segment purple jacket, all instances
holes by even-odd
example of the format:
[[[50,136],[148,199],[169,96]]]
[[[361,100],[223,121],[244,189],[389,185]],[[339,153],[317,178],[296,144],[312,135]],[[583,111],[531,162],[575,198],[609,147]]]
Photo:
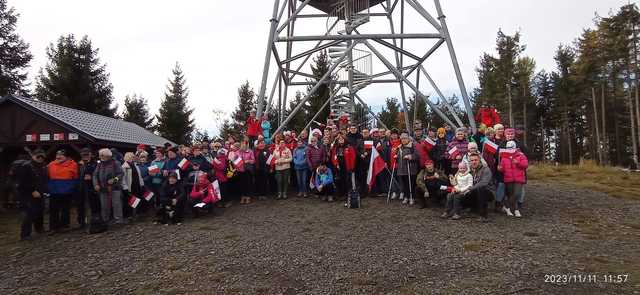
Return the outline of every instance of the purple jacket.
[[[326,152],[324,148],[318,144],[318,145],[315,146],[311,145],[307,145],[307,153],[306,151],[307,160],[309,167],[311,171],[315,171],[319,165],[323,163],[326,157]]]

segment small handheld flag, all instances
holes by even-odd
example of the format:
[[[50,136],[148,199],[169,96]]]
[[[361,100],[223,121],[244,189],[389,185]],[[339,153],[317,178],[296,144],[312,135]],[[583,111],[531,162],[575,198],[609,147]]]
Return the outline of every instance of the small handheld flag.
[[[149,174],[154,175],[160,173],[160,169],[159,167],[155,165],[152,165],[148,168]]]
[[[373,146],[373,141],[364,141],[364,148],[367,149],[371,149]]]
[[[141,200],[138,198],[134,196],[130,196],[128,204],[129,202],[130,207],[135,208],[138,206]]]
[[[498,145],[490,140],[488,139],[486,139],[483,145],[483,151],[486,152],[490,154],[494,154],[496,153],[498,149]]]
[[[186,170],[189,166],[190,162],[185,158],[183,158],[178,164],[179,168],[183,170]]]
[[[150,191],[146,191],[143,195],[143,197],[146,201],[150,201],[153,198],[154,194],[154,193]]]
[[[458,146],[455,146],[450,150],[448,152],[450,159],[452,159],[459,155],[459,151],[457,147]]]

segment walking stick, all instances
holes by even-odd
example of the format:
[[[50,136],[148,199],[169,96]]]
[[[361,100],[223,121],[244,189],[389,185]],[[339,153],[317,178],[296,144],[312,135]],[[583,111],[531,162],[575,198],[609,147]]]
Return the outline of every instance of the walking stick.
[[[387,199],[387,203],[391,202],[390,201],[390,197],[392,188],[393,181],[394,179],[394,175],[396,167],[395,164],[393,168],[392,168],[390,180],[388,191]]]
[[[413,203],[412,188],[411,180],[410,169],[410,162],[411,164],[410,160],[407,160],[407,166],[408,174],[407,174],[409,186],[409,191],[410,203]]]

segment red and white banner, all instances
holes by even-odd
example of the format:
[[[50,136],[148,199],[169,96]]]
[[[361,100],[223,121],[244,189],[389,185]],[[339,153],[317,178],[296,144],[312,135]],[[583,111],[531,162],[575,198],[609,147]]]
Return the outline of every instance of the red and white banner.
[[[130,207],[135,208],[138,206],[141,201],[140,199],[134,196],[131,196],[128,202],[130,206]]]
[[[183,158],[178,164],[178,165],[180,169],[185,170],[189,167],[190,163],[186,158]]]
[[[149,166],[148,170],[150,175],[155,175],[159,173],[160,173],[160,169],[159,167],[155,165],[150,165],[152,166]]]
[[[54,133],[53,136],[53,140],[56,141],[64,141],[65,139],[65,134],[63,133]]]
[[[266,162],[266,164],[270,166],[274,164],[274,156],[272,153],[268,158]]]
[[[517,149],[500,149],[499,154],[500,158],[506,157],[510,157],[516,154]]]
[[[36,134],[27,134],[25,139],[27,143],[28,142],[36,142],[38,139],[38,135]]]
[[[368,172],[367,177],[367,183],[369,187],[370,192],[372,188],[375,183],[375,179],[378,174],[386,167],[386,164],[376,149],[372,149]]]
[[[215,180],[212,185],[213,185],[215,195],[213,201],[213,203],[215,203],[221,200],[222,196],[221,197],[221,192],[218,180]]]
[[[233,162],[234,167],[237,169],[241,169],[243,167],[244,163],[244,162],[241,156],[238,156]]]
[[[450,159],[454,159],[455,157],[459,155],[460,152],[459,151],[457,147],[458,146],[454,146],[452,149],[447,152],[449,156]]]
[[[498,149],[498,145],[490,140],[488,139],[486,139],[483,145],[483,152],[486,152],[491,154],[495,154],[496,153]]]
[[[214,157],[213,160],[213,162],[211,163],[218,165],[222,164],[222,163],[221,161]]]
[[[432,149],[436,144],[436,142],[430,138],[428,137],[426,137],[426,139],[424,141],[427,148],[428,149]]]
[[[364,148],[367,149],[372,149],[373,145],[373,141],[369,141],[371,140],[367,141],[364,141]]]
[[[150,201],[153,198],[154,194],[154,193],[150,191],[146,191],[143,195],[143,197],[146,201]]]

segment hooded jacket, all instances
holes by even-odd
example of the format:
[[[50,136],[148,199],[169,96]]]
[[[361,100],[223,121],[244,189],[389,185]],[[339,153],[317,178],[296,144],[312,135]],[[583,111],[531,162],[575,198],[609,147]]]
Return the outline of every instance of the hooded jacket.
[[[518,150],[513,156],[509,157],[502,157],[500,162],[499,167],[502,173],[504,183],[520,183],[522,184],[526,182],[526,171],[528,167],[528,160],[526,156],[522,152]]]
[[[49,193],[54,194],[71,194],[76,190],[79,178],[79,172],[77,163],[73,160],[69,159],[61,163],[54,160],[48,166],[48,180],[47,184]]]

